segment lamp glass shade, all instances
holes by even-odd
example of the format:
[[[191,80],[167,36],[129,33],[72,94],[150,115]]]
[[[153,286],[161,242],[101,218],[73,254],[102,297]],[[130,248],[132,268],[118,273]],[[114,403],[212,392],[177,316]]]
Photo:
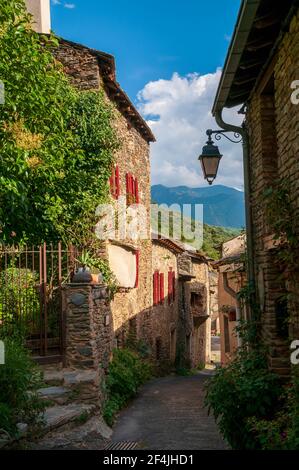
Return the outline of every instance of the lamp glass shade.
[[[199,158],[201,164],[204,177],[211,185],[217,175],[220,160],[221,160],[222,156],[219,151],[218,147],[210,143],[203,147],[203,151]]]

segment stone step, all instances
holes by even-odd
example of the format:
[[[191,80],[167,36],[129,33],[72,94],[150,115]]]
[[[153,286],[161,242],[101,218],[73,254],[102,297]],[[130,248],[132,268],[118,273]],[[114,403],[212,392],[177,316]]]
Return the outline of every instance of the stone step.
[[[63,384],[64,377],[63,374],[63,370],[45,370],[43,375],[43,379],[46,384],[50,386],[59,386]]]
[[[71,428],[79,425],[87,421],[92,415],[96,410],[96,406],[87,404],[77,403],[76,404],[72,404],[60,406],[58,405],[47,408],[43,414],[44,426],[43,432],[46,433],[58,428]]]
[[[51,387],[46,387],[38,390],[39,395],[42,400],[47,401],[54,402],[59,405],[63,405],[67,403],[67,402],[70,397],[71,391],[68,389],[64,387],[60,386],[49,386]]]
[[[59,428],[49,433],[37,442],[31,444],[29,449],[38,450],[75,450],[90,449],[97,450],[105,448],[105,447],[110,440],[112,435],[112,430],[107,425],[100,415],[94,415],[83,424],[69,430],[63,430]]]
[[[98,389],[100,379],[99,374],[96,370],[90,369],[80,369],[75,370],[69,369],[65,369],[61,370],[48,370],[44,371],[44,383],[49,386],[49,395],[44,399],[52,400],[60,404],[64,404],[69,401],[76,402],[89,402],[98,404],[100,399]],[[69,396],[63,390],[63,388],[69,391]],[[42,396],[47,395],[47,393],[43,391]]]

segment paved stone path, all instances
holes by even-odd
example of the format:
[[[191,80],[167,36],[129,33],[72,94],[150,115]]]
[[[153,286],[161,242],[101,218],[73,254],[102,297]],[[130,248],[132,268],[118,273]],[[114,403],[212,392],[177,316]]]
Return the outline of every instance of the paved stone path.
[[[204,372],[189,377],[171,376],[152,380],[143,387],[138,396],[126,410],[122,411],[114,427],[112,438],[112,442],[130,441],[139,443],[138,447],[151,450],[206,450],[227,449],[226,445],[219,434],[217,427],[212,416],[208,416],[207,411],[203,406],[204,396],[204,382],[209,379],[209,372]]]

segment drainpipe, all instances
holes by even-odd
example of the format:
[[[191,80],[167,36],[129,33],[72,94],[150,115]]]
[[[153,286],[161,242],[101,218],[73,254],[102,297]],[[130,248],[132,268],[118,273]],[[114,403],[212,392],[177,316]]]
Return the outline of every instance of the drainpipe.
[[[225,291],[235,299],[236,303],[236,321],[238,326],[240,326],[241,316],[241,308],[240,303],[237,296],[237,292],[234,291],[229,285],[228,281],[227,272],[223,272],[223,286]],[[237,333],[237,343],[239,348],[242,344],[242,341],[240,337],[239,333]]]
[[[253,238],[253,228],[250,195],[250,159],[249,144],[248,133],[244,124],[242,127],[226,123],[222,117],[222,110],[215,111],[215,119],[219,127],[227,131],[238,133],[242,136],[243,157],[244,179],[245,205],[246,233],[247,257],[247,270],[248,282],[250,286],[254,286],[254,261]]]

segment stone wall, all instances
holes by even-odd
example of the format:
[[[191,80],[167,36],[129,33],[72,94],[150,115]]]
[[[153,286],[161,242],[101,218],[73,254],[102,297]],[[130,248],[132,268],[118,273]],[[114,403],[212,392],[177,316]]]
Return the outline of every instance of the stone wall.
[[[159,305],[153,306],[151,326],[152,332],[150,335],[155,359],[164,363],[168,361],[174,365],[176,354],[177,331],[179,314],[178,291],[177,278],[178,280],[177,255],[167,248],[153,241],[152,263],[153,267],[153,273],[157,271],[164,274],[164,299]],[[175,300],[170,302],[168,296],[168,274],[170,267],[175,274],[176,281],[175,294]]]
[[[80,382],[80,400],[86,400],[101,404],[103,401],[103,375],[107,369],[109,364],[112,351],[113,326],[109,300],[107,298],[107,291],[104,286],[84,284],[71,284],[63,286],[63,309],[65,328],[65,352],[64,367],[69,370],[79,372],[79,375],[86,378]]]
[[[138,287],[130,289],[121,289],[116,295],[111,305],[114,332],[119,344],[124,345],[133,322],[136,329],[137,339],[147,338],[150,330],[150,310],[152,303],[152,253],[150,229],[150,174],[149,141],[145,134],[140,131],[140,126],[133,126],[133,119],[129,119],[124,115],[120,95],[124,96],[121,89],[115,91],[113,97],[108,94],[105,79],[107,74],[111,77],[112,83],[115,78],[114,62],[113,58],[107,54],[95,51],[80,45],[61,40],[58,50],[54,51],[56,58],[63,64],[64,70],[73,85],[80,90],[103,90],[107,99],[115,104],[115,127],[121,145],[115,156],[115,164],[119,167],[120,183],[120,197],[126,198],[126,174],[130,173],[139,181],[139,202],[146,208],[148,235],[146,240],[137,241],[126,238],[120,241],[124,246],[128,246],[133,250],[139,251],[139,280]],[[112,201],[115,205],[118,201]]]
[[[138,278],[138,285],[130,288],[121,288],[109,306],[110,323],[103,330],[104,338],[100,338],[104,318],[108,317],[105,313],[107,307],[103,300],[99,308],[104,310],[102,316],[98,311],[93,299],[94,292],[90,286],[80,287],[77,294],[87,299],[79,307],[68,301],[70,327],[67,336],[67,359],[69,367],[75,367],[80,361],[83,367],[93,367],[100,362],[105,371],[113,347],[124,347],[128,341],[142,342],[148,345],[153,358],[160,364],[167,362],[173,364],[175,360],[179,325],[181,325],[184,338],[189,337],[189,357],[193,367],[208,360],[210,321],[200,325],[194,323],[190,307],[191,289],[197,289],[200,284],[205,297],[204,311],[209,312],[209,287],[208,270],[204,263],[196,263],[195,270],[196,279],[192,286],[187,286],[185,281],[178,283],[178,253],[182,251],[152,243],[150,230],[150,212],[151,194],[149,142],[153,140],[144,122],[116,82],[114,61],[112,56],[66,41],[61,41],[59,48],[54,51],[56,57],[61,63],[72,84],[80,90],[103,90],[107,100],[115,104],[115,126],[121,145],[115,156],[115,163],[118,167],[120,180],[120,191],[119,200],[111,199],[115,207],[122,198],[126,199],[126,174],[130,172],[139,182],[139,201],[145,209],[147,234],[146,239],[140,240],[126,236],[120,240],[106,242],[106,249],[112,242],[139,253]],[[153,274],[156,269],[164,273],[164,284],[165,300],[158,305],[153,306]],[[168,286],[168,271],[171,266],[176,276],[176,296],[174,302],[169,303],[167,296]],[[192,269],[192,262],[188,254],[184,259],[185,269]],[[85,314],[88,308],[93,312],[89,324]],[[89,327],[95,329],[94,336],[86,336],[86,332]],[[178,321],[184,311],[188,313],[183,322]],[[72,287],[69,287],[67,298],[72,298]],[[102,255],[108,258],[108,250]],[[184,298],[179,305],[180,294]],[[76,318],[81,320],[75,327]],[[93,360],[88,356],[93,353]]]
[[[237,307],[237,299],[224,290],[223,281],[223,270],[227,272],[227,280],[230,287],[232,289],[236,292],[240,291],[243,285],[244,279],[244,275],[238,272],[234,272],[231,266],[227,265],[220,268],[218,280],[218,294],[220,327],[221,363],[224,365],[230,362],[234,356],[236,350],[238,346],[237,336],[235,330],[237,323],[230,318],[229,313],[230,307],[236,311]]]
[[[282,278],[280,268],[275,262],[275,253],[267,241],[272,234],[268,225],[262,195],[264,191],[276,179],[286,178],[291,188],[291,201],[294,220],[297,220],[297,232],[299,236],[299,167],[298,162],[299,140],[299,122],[298,118],[299,106],[291,103],[291,83],[299,78],[299,13],[293,19],[278,48],[274,65],[266,71],[263,78],[253,94],[248,106],[247,121],[250,139],[251,187],[251,201],[254,231],[254,253],[256,276],[262,313],[263,331],[264,340],[269,347],[269,365],[282,375],[289,373],[289,341],[279,332],[277,302],[279,297],[288,287],[293,293],[293,299],[298,299],[299,291],[299,281],[291,286],[287,286]],[[290,336],[297,339],[299,331],[298,326],[299,305],[298,300],[289,305],[289,309],[292,319],[290,330]]]
[[[208,264],[194,259],[192,263],[193,267],[193,273],[195,278],[190,281],[187,286],[186,292],[189,297],[190,313],[193,319],[193,321],[191,355],[191,362],[193,367],[197,367],[199,364],[204,365],[211,362],[211,332],[210,299],[210,291],[209,268]],[[192,293],[199,294],[201,298],[201,302],[200,306],[191,307],[191,297]],[[201,322],[201,317],[205,317],[205,320]]]

